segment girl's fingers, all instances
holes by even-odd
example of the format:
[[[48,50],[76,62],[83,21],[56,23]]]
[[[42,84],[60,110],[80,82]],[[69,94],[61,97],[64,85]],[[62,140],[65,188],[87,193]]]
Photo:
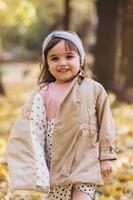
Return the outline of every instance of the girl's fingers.
[[[106,176],[106,171],[104,170],[102,170],[102,175],[105,176]]]
[[[108,176],[111,172],[112,174],[112,167],[110,165],[110,168],[106,171],[108,171]]]
[[[110,169],[109,170],[108,169],[106,173],[107,177],[111,172]]]
[[[106,161],[101,161],[101,170],[102,176],[107,177],[105,176],[109,176],[112,171],[112,167],[110,163]]]
[[[102,171],[102,175],[104,176],[108,176],[112,171],[112,169],[110,168],[108,169],[106,169]]]

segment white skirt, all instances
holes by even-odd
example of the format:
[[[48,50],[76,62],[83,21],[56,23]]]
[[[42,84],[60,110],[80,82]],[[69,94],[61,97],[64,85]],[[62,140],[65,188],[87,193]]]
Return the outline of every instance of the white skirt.
[[[50,191],[48,195],[44,195],[42,199],[43,200],[55,200],[53,199],[60,200],[71,200],[71,197],[72,187],[76,189],[86,193],[93,199],[94,194],[96,189],[96,185],[95,184],[85,183],[77,183],[75,184],[71,184],[59,186],[50,188]],[[45,144],[46,148],[45,150],[46,158],[47,165],[50,170],[51,153],[52,151],[53,130],[54,126],[54,119],[48,121],[47,131]]]

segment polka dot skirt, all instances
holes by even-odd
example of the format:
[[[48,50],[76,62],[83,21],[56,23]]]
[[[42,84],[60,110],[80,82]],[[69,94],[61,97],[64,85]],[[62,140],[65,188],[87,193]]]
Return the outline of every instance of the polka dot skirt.
[[[72,187],[76,189],[86,193],[93,199],[94,193],[95,193],[96,185],[87,183],[77,183],[73,185],[71,184],[50,188],[50,191],[48,195],[44,195],[42,200],[71,200],[71,195]],[[49,169],[50,169],[50,165],[52,149],[53,132],[54,124],[54,119],[48,121],[47,132],[45,140],[46,140],[45,142],[46,146],[45,144],[46,150],[45,148],[46,156],[46,161]]]

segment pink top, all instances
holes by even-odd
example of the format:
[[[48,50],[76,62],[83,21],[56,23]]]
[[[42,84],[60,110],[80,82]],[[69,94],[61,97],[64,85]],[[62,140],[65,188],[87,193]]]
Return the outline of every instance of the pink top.
[[[63,97],[64,93],[69,85],[71,83],[69,82],[61,84],[60,84],[53,82],[49,84],[48,83],[48,87],[47,89],[43,88],[41,91],[41,94],[43,99],[46,106],[46,111],[48,120],[55,118],[56,114]]]

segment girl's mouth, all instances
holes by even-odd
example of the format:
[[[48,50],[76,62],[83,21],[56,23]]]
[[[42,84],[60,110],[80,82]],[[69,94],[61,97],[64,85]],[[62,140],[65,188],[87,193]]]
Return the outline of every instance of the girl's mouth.
[[[61,69],[57,71],[64,73],[69,71],[69,69]]]

